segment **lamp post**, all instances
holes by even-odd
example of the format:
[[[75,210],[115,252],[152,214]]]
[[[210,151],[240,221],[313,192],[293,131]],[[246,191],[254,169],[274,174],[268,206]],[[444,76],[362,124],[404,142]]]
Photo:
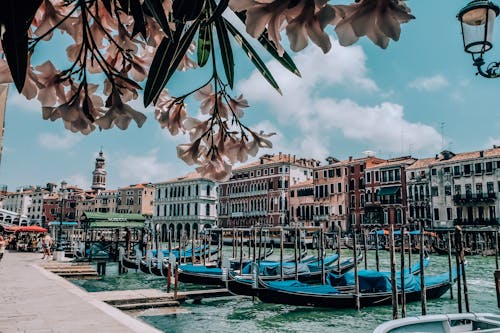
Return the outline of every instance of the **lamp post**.
[[[58,228],[57,232],[56,247],[56,254],[55,256],[57,261],[61,260],[64,256],[64,250],[62,246],[62,228],[64,213],[64,209],[65,201],[68,197],[67,188],[66,189],[67,183],[64,181],[62,181],[59,193],[59,201],[60,211]]]
[[[485,62],[482,55],[487,52],[493,47],[492,38],[495,18],[500,14],[500,8],[489,0],[474,0],[459,11],[457,17],[461,24],[462,34],[464,47],[464,51],[472,55],[473,64],[477,69],[476,75],[480,75],[486,78],[495,78],[500,77],[500,62],[492,62],[483,69]]]

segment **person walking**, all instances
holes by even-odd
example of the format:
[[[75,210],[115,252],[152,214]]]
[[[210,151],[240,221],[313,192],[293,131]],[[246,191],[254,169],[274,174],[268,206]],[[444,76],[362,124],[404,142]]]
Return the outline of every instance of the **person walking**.
[[[4,255],[6,245],[6,241],[4,239],[2,235],[0,235],[0,261],[1,261]]]
[[[46,234],[42,239],[43,256],[42,259],[48,258],[49,260],[51,255],[51,250],[52,240],[49,234]]]

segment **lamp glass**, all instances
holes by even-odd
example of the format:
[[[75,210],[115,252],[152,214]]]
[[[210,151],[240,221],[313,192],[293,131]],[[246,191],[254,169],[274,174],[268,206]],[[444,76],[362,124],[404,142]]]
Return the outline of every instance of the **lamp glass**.
[[[493,8],[484,6],[485,7],[477,7],[463,12],[460,18],[462,26],[464,47],[465,51],[471,53],[482,53],[486,52],[492,48],[492,37],[494,26],[494,21],[497,14]]]

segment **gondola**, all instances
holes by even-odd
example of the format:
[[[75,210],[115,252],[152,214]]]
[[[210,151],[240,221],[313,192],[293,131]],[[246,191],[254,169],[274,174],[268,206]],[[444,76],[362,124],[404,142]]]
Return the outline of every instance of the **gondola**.
[[[387,275],[377,272],[367,276],[359,275],[360,286],[365,286],[364,290],[357,294],[351,291],[345,292],[341,291],[330,285],[314,285],[306,284],[296,280],[282,281],[264,281],[258,278],[258,287],[256,290],[256,295],[262,302],[269,303],[284,304],[300,306],[308,306],[334,308],[356,308],[356,299],[359,298],[359,303],[361,307],[365,307],[381,305],[388,305],[392,304],[392,293],[390,279]],[[452,284],[449,279],[449,274],[445,273],[438,276],[426,276],[425,279],[427,299],[435,299],[440,297],[448,291]],[[419,277],[409,274],[405,275],[405,295],[407,303],[420,300],[421,294]],[[398,298],[401,298],[401,291],[398,289]]]
[[[441,248],[437,246],[435,246],[433,247],[436,253],[440,255],[448,255],[448,248]],[[466,256],[472,255],[472,250],[471,252],[470,248],[465,248],[464,251],[464,255],[468,255]],[[454,255],[456,254],[455,249],[452,249],[451,254]]]
[[[253,274],[238,274],[233,271],[229,271],[227,276],[226,287],[230,293],[235,295],[252,296],[256,296],[257,289],[254,288],[253,281]],[[340,269],[341,275],[354,267],[354,258],[348,258],[340,263]],[[321,280],[321,268],[319,273],[314,275],[315,279],[311,279],[311,275],[307,274],[301,275],[299,272],[299,280],[311,282]],[[261,279],[265,279],[269,281],[281,279],[281,275],[273,275],[271,276],[260,276]],[[325,270],[325,274],[329,272],[339,273],[337,265],[331,265]],[[295,279],[295,273],[284,275],[284,279]],[[358,263],[362,258],[361,254],[358,258]]]

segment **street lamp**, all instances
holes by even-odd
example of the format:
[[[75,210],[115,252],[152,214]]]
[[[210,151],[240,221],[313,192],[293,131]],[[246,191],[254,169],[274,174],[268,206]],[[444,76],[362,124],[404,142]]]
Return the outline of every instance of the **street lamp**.
[[[59,200],[60,212],[56,244],[56,250],[60,253],[64,250],[62,246],[62,228],[64,213],[64,208],[65,200],[67,200],[68,196],[67,187],[66,189],[67,184],[64,180],[63,182],[62,180],[60,189],[58,195],[59,193]]]
[[[494,25],[494,21],[500,12],[500,8],[492,2],[485,0],[474,0],[459,11],[457,17],[461,24],[462,34],[464,47],[464,51],[472,55],[473,64],[478,70],[477,74],[487,78],[495,78],[500,77],[499,69],[500,67],[500,62],[490,62],[484,71],[482,68],[485,63],[483,59],[483,54],[490,50],[493,46],[492,41],[492,37]]]

